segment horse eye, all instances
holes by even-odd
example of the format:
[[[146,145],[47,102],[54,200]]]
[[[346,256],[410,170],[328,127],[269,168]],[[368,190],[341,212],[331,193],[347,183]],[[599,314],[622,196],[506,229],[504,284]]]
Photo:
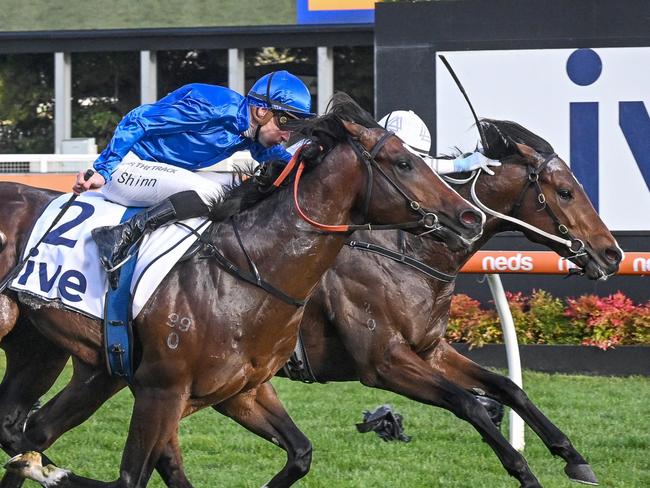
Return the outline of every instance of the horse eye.
[[[570,190],[566,189],[559,189],[557,192],[560,198],[567,201],[572,199],[573,197],[572,193]]]
[[[410,162],[408,160],[400,159],[395,163],[399,170],[408,170],[412,169]]]

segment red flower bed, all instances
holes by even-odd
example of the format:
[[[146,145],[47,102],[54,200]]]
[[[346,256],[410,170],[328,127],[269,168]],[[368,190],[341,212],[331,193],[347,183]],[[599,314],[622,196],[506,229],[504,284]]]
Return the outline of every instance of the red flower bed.
[[[553,296],[543,290],[535,290],[530,297],[519,293],[506,293],[515,324],[519,342],[523,344],[579,344],[595,346],[605,349],[618,345],[641,344],[650,344],[650,301],[639,306],[621,292],[605,297],[589,295],[564,300]],[[502,334],[496,311],[492,309],[483,309],[478,301],[462,294],[453,296],[447,338],[451,342],[466,342],[473,346],[502,342]]]

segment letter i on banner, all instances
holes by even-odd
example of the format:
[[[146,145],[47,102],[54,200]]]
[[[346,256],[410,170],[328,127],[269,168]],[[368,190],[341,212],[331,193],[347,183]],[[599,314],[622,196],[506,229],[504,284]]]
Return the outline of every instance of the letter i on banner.
[[[596,210],[599,208],[599,171],[598,167],[599,159],[598,121],[599,109],[598,102],[571,102],[570,107],[570,148],[571,168],[576,177],[582,184]],[[569,77],[576,85],[585,86],[593,84],[600,77],[602,70],[602,62],[599,55],[591,49],[578,49],[568,57],[566,68]]]

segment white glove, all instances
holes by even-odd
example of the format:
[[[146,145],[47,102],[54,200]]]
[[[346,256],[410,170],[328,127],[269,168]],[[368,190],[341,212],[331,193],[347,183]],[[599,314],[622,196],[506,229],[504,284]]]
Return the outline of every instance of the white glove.
[[[472,171],[477,169],[481,169],[490,175],[494,175],[494,172],[489,167],[497,167],[501,165],[501,162],[494,160],[488,158],[479,152],[475,152],[466,157],[453,160],[454,170],[456,172],[463,172]]]
[[[292,145],[286,148],[287,152],[288,152],[293,156],[298,149],[307,143],[310,142],[308,139],[301,139]]]

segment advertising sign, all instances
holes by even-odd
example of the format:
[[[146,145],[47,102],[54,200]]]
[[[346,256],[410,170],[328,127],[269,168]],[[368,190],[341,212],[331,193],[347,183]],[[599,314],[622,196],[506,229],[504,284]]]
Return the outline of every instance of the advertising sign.
[[[345,23],[374,23],[375,6],[376,0],[297,0],[296,4],[297,18],[297,24],[304,24]]]
[[[650,48],[601,48],[597,49],[555,49],[443,52],[462,82],[479,117],[513,120],[548,141],[559,155],[569,164],[607,225],[613,230],[650,230],[650,101]],[[478,135],[471,113],[458,89],[440,60],[436,58],[437,153],[449,153],[456,147],[469,152],[476,146]]]

